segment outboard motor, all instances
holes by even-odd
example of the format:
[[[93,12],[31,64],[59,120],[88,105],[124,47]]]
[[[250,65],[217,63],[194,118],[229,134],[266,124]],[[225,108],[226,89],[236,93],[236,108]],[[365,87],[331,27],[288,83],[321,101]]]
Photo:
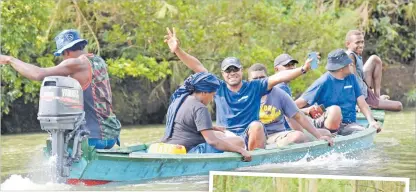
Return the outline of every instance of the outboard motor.
[[[72,164],[80,159],[82,153],[81,146],[82,141],[88,137],[89,132],[81,128],[85,123],[85,114],[83,106],[83,91],[78,81],[70,77],[56,76],[45,77],[42,83],[40,94],[38,120],[40,121],[41,129],[49,132],[51,141],[51,154],[49,155],[56,157],[56,166],[54,166],[54,172],[58,178],[58,181],[64,181],[70,174],[70,168]],[[72,145],[72,150],[67,149]]]

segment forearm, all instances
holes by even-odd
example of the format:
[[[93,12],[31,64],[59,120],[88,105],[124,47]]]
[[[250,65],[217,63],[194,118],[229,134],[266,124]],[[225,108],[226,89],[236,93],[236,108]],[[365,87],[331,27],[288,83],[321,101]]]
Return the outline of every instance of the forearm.
[[[363,113],[366,118],[368,121],[368,122],[372,123],[371,122],[375,121],[370,109],[369,109],[368,105],[367,105],[363,107],[359,106],[359,107],[361,111],[361,113]]]
[[[283,71],[275,74],[269,77],[268,80],[268,88],[270,89],[276,85],[283,82],[287,82],[290,81],[303,74],[302,71],[302,67],[300,67],[295,69]]]
[[[299,112],[294,117],[297,122],[305,129],[314,136],[319,139],[321,136],[321,134],[319,132],[307,118],[305,115]]]
[[[358,107],[360,108],[361,114],[362,112],[368,121],[370,123],[375,121],[373,116],[372,115],[371,111],[366,101],[365,102],[364,96],[360,96],[357,100]]]
[[[201,72],[207,72],[207,70],[198,59],[182,50],[183,49],[180,48],[176,49],[175,53],[182,62],[190,69],[196,73]]]
[[[37,66],[30,64],[24,62],[20,60],[15,58],[11,58],[9,62],[9,63],[18,73],[27,78],[33,80],[41,81],[44,77],[43,69]]]
[[[236,145],[234,145],[222,139],[218,138],[212,141],[208,141],[208,144],[212,145],[214,147],[219,150],[233,152],[241,153],[243,149],[243,148],[240,147]]]

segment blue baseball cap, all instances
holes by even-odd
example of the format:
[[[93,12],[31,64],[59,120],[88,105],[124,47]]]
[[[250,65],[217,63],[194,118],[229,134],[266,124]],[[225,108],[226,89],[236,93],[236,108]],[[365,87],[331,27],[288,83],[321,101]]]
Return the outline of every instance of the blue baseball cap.
[[[328,55],[328,61],[326,67],[326,69],[330,71],[334,71],[342,68],[353,62],[348,56],[343,49],[338,49],[331,51]]]
[[[78,31],[77,31],[73,29],[68,29],[70,30],[65,30],[58,34],[55,38],[57,50],[54,54],[56,56],[60,56],[64,50],[70,48],[76,44],[80,42],[84,42],[86,45],[88,42],[88,41],[84,39],[81,39],[79,34]]]

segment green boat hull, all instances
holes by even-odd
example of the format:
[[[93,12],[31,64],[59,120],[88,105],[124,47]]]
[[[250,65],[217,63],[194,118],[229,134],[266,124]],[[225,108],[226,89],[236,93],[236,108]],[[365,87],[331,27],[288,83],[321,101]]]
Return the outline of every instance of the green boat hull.
[[[133,181],[141,181],[159,178],[163,178],[192,175],[202,175],[207,174],[211,171],[233,170],[238,168],[273,163],[278,163],[299,161],[306,156],[313,158],[330,153],[343,153],[366,149],[372,146],[376,132],[375,128],[368,127],[368,123],[362,114],[357,114],[357,122],[367,127],[365,130],[346,136],[338,136],[334,138],[335,146],[329,147],[327,143],[323,141],[317,141],[292,145],[280,148],[274,148],[269,146],[264,149],[255,150],[251,152],[252,158],[252,162],[243,162],[240,154],[230,152],[207,154],[191,154],[181,155],[159,154],[150,154],[146,153],[147,145],[140,145],[129,147],[106,150],[96,150],[85,143],[81,144],[84,152],[80,161],[72,165],[69,179],[86,181],[89,180],[130,182]],[[378,121],[384,122],[384,111],[373,111],[373,114]]]

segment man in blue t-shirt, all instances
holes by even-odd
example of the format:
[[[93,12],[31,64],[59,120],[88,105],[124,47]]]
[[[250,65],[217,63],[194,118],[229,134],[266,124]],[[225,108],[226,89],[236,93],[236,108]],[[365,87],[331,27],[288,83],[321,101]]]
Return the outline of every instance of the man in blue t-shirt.
[[[215,95],[216,111],[216,120],[218,125],[225,127],[232,133],[242,137],[245,141],[248,149],[253,150],[257,148],[265,148],[266,137],[263,125],[259,120],[260,98],[264,95],[278,83],[291,80],[305,73],[310,69],[310,64],[285,72],[274,75],[266,79],[256,80],[249,82],[242,80],[242,66],[238,58],[232,57],[228,57],[222,61],[221,66],[222,75],[225,80],[220,80],[220,87]],[[195,72],[207,72],[207,69],[203,66],[199,60],[183,51],[179,46],[179,42],[174,32],[167,29],[168,33],[165,40],[172,52],[176,54],[181,61],[189,68]]]
[[[329,129],[337,132],[341,135],[347,135],[357,131],[363,130],[364,128],[356,123],[356,111],[355,106],[358,105],[358,106],[367,119],[370,125],[377,129],[377,132],[381,131],[381,127],[374,119],[363,95],[362,94],[356,78],[351,72],[352,65],[352,61],[342,49],[338,49],[328,53],[328,62],[326,66],[327,72],[314,82],[300,98],[296,100],[296,103],[299,108],[303,108],[307,106],[312,106],[315,104],[322,105],[326,108],[337,106],[341,109],[342,116],[328,118],[328,114],[324,114],[314,120],[316,128],[328,128],[327,126],[342,119],[337,129]]]
[[[275,144],[280,147],[295,143],[301,143],[308,142],[310,139],[303,133],[303,128],[314,137],[321,140],[326,140],[331,146],[333,143],[330,131],[323,129],[316,129],[309,120],[298,108],[291,97],[281,89],[276,86],[261,98],[260,116],[260,121],[264,124],[267,135],[267,144]],[[256,79],[262,79],[267,78],[267,68],[262,64],[258,63],[251,66],[248,70],[248,77],[249,81]],[[297,122],[300,126],[296,126],[294,130],[286,130],[284,123],[286,118],[292,121],[289,122]]]

